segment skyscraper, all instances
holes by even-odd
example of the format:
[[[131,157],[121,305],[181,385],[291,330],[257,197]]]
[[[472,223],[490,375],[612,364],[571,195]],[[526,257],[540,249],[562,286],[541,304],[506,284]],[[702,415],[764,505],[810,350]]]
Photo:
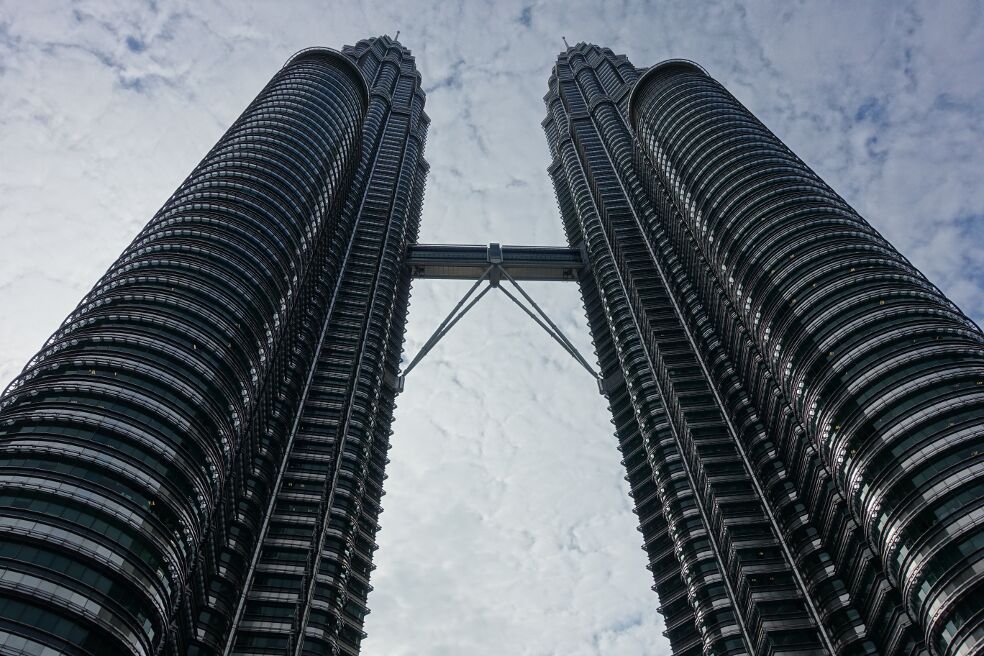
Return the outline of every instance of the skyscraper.
[[[0,652],[20,654],[205,654],[356,655],[360,648],[394,403],[405,374],[476,300],[461,303],[405,371],[399,367],[412,277],[471,279],[495,287],[521,279],[579,282],[601,370],[598,384],[608,400],[668,636],[675,654],[869,654],[955,656],[984,654],[984,340],[981,331],[701,67],[673,60],[642,71],[605,48],[581,44],[560,54],[546,96],[550,169],[570,248],[416,245],[427,165],[422,156],[428,124],[420,78],[409,50],[385,36],[336,51],[315,47],[292,56],[0,398]],[[549,318],[522,292],[536,321],[591,370]]]
[[[9,387],[0,404],[0,652],[27,654],[211,654],[230,653],[355,654],[359,649],[410,281],[403,261],[408,243],[415,242],[427,166],[422,156],[427,125],[420,79],[410,52],[386,36],[337,52],[320,48],[301,51],[286,63]]]
[[[674,653],[980,654],[984,652],[984,345],[981,331],[716,81],[695,63],[676,60],[641,71],[607,49],[582,43],[561,53],[549,82],[545,128],[553,160],[550,168],[569,243],[586,251],[591,270],[580,283],[644,540]]]

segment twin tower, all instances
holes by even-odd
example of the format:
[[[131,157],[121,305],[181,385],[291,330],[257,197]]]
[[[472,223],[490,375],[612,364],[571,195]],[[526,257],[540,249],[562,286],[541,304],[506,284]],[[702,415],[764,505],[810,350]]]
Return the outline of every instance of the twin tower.
[[[676,656],[860,654],[959,656],[984,655],[984,335],[968,318],[714,79],[693,62],[670,61],[642,70],[604,48],[582,43],[561,53],[547,84],[545,130],[567,249],[415,247],[428,166],[423,157],[428,120],[415,59],[397,41],[381,36],[341,50],[303,50],[285,64],[0,397],[0,653],[27,655],[356,655],[360,649],[395,397],[400,389],[402,344],[412,277],[434,271],[493,280],[556,275],[579,284],[639,523],[667,635]]]

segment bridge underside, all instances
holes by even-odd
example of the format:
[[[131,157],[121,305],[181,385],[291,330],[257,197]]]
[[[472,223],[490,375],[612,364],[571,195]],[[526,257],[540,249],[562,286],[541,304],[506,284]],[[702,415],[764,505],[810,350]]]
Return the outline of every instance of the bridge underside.
[[[500,270],[517,281],[576,281],[585,264],[580,251],[565,247],[515,246],[493,243],[488,245],[420,244],[411,246],[406,261],[415,279],[445,279],[478,280],[486,273],[494,286],[498,285]],[[489,272],[494,265],[499,266]]]

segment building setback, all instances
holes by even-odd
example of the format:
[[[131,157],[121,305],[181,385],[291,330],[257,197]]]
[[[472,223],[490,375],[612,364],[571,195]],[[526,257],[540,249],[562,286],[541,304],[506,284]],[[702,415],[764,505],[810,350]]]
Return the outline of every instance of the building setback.
[[[570,248],[416,245],[426,175],[424,94],[411,52],[386,36],[336,50],[303,50],[288,61],[0,397],[0,652],[29,655],[357,655],[360,649],[395,398],[402,385],[400,362],[412,277],[470,279],[496,287],[505,279],[578,281],[623,459],[668,638],[676,654],[979,656],[984,654],[984,342],[981,331],[701,67],[673,60],[642,71],[604,47],[582,44],[562,52],[550,78],[545,122],[553,181]],[[550,334],[580,359],[558,330]]]
[[[730,94],[695,63],[672,60],[642,71],[607,49],[581,43],[560,55],[549,83],[545,128],[553,161],[550,168],[569,243],[585,250],[591,269],[580,282],[642,531],[674,654],[813,653],[957,656],[984,653],[984,344],[981,331]]]

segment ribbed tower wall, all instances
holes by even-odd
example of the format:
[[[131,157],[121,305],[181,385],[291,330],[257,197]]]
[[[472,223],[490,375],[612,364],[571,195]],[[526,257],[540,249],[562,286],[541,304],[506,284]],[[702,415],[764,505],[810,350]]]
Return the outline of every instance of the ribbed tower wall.
[[[639,425],[651,471],[632,491],[640,516],[652,488],[667,518],[675,558],[654,572],[658,581],[675,570],[686,584],[686,603],[676,602],[680,592],[661,592],[662,607],[692,614],[704,653],[790,652],[821,649],[830,642],[787,548],[779,537],[780,529],[760,493],[754,471],[719,400],[713,396],[707,372],[693,346],[684,311],[673,296],[672,264],[644,232],[644,222],[652,213],[632,166],[631,136],[619,108],[638,76],[629,61],[594,46],[579,46],[560,56],[547,101],[552,117],[547,127],[549,137],[556,135],[555,153],[574,162],[566,176],[570,193],[582,200],[574,211],[581,225],[585,248],[603,298],[605,313]],[[667,616],[668,633],[676,651],[698,647],[672,633],[687,624],[682,618]],[[647,521],[639,524],[648,545]]]
[[[38,653],[44,647],[73,654],[202,654],[265,651],[289,634],[289,653],[357,653],[365,607],[410,282],[402,257],[416,236],[427,166],[422,156],[427,124],[420,81],[408,51],[384,36],[338,52],[320,48],[303,51],[288,61],[0,398],[0,646]],[[304,510],[282,522],[289,503]],[[308,428],[315,423],[326,430],[316,436]]]
[[[835,562],[851,574],[848,581],[859,593],[868,592],[866,613],[876,627],[898,598],[934,655],[984,654],[984,419],[984,339],[979,328],[717,82],[691,63],[670,62],[650,69],[634,92],[629,113],[638,135],[640,167],[650,172],[650,191],[669,200],[663,219],[690,267],[699,294],[739,374],[816,518],[826,542],[838,542]],[[872,584],[881,575],[891,581],[891,591]],[[884,637],[892,639],[892,630],[883,624]]]
[[[410,273],[404,262],[408,246],[416,241],[427,169],[423,154],[429,120],[423,111],[424,95],[410,51],[385,36],[343,50],[359,67],[370,87],[370,100],[363,133],[361,158],[341,218],[351,229],[342,260],[342,273],[323,300],[327,315],[311,357],[315,365],[303,389],[303,403],[284,435],[287,453],[273,481],[274,492],[261,519],[262,542],[249,563],[246,593],[240,596],[231,629],[222,636],[227,654],[358,654],[362,639],[379,514],[410,288]]]
[[[629,444],[625,464],[675,654],[692,651],[695,628],[705,652],[883,654],[978,653],[978,566],[981,430],[981,331],[704,71],[691,62],[671,61],[641,72],[607,49],[581,44],[562,53],[550,81],[545,128],[554,160],[550,168],[570,244],[585,251],[593,273],[580,281],[617,428],[626,402],[632,406],[649,468]],[[658,541],[646,490],[652,480],[674,550],[650,550]],[[682,577],[686,595],[672,582]]]

